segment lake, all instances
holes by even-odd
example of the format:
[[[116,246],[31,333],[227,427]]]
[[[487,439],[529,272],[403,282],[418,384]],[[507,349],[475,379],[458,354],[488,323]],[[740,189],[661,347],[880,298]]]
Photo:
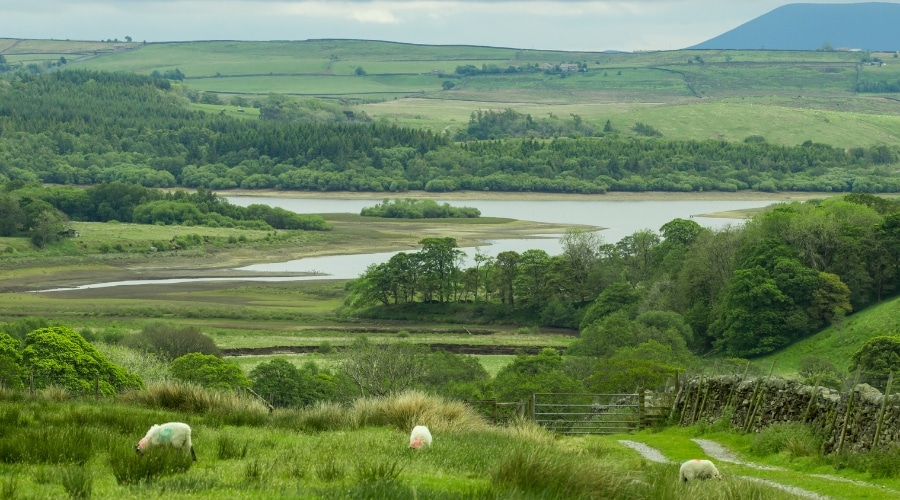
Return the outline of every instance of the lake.
[[[483,216],[509,218],[542,222],[580,224],[604,228],[600,233],[606,243],[614,243],[624,237],[645,229],[656,231],[664,224],[676,218],[693,219],[704,227],[718,229],[730,224],[742,224],[741,220],[730,218],[696,217],[703,214],[743,209],[763,207],[782,200],[726,201],[689,200],[675,201],[579,201],[447,200],[435,199],[440,204],[446,203],[452,206],[477,208]],[[250,271],[280,273],[289,272],[316,272],[342,279],[357,278],[370,264],[385,262],[398,252],[382,252],[373,254],[314,257],[278,263],[259,264],[239,268]],[[374,206],[380,200],[366,199],[353,199],[279,198],[248,196],[225,197],[230,203],[241,206],[263,204],[280,207],[300,214],[343,213],[359,214],[362,208]],[[534,235],[534,238],[522,239],[487,240],[476,249],[485,255],[494,256],[504,251],[523,252],[530,249],[541,249],[553,256],[563,252],[558,235]],[[476,248],[462,248],[465,254],[463,267],[472,266]]]
[[[656,231],[664,224],[676,218],[692,219],[702,226],[713,229],[719,229],[731,224],[742,224],[740,219],[702,217],[703,214],[762,207],[784,201],[773,196],[772,200],[688,200],[666,201],[550,200],[530,201],[508,200],[435,200],[440,204],[447,203],[453,206],[478,208],[484,217],[497,217],[544,222],[588,225],[603,228],[600,233],[606,243],[615,243],[624,237],[645,229]],[[129,285],[182,283],[196,281],[234,280],[257,281],[294,281],[326,278],[335,279],[353,279],[361,275],[369,265],[385,262],[398,252],[381,252],[368,254],[313,257],[283,262],[250,265],[236,269],[256,272],[272,273],[271,277],[223,278],[194,278],[155,280],[136,280],[90,284],[78,287],[49,290],[56,291]],[[345,213],[359,214],[362,208],[373,206],[381,201],[376,199],[332,198],[327,199],[295,197],[224,196],[230,203],[240,206],[255,204],[265,204],[304,214]],[[464,254],[463,267],[471,267],[476,250],[485,255],[494,256],[504,251],[523,252],[530,249],[541,249],[553,256],[563,252],[558,235],[534,235],[534,238],[484,241],[484,245],[474,248],[462,248]],[[316,273],[318,276],[278,276],[284,273]]]

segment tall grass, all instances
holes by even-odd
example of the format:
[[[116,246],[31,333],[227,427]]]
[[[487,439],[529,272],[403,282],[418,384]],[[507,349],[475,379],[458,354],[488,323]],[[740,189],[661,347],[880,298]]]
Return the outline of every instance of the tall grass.
[[[153,383],[144,390],[129,391],[119,396],[118,400],[124,403],[194,414],[204,414],[215,419],[221,424],[244,425],[263,425],[267,423],[269,410],[263,403],[251,396],[231,391],[210,390],[196,384],[176,382]]]
[[[378,397],[360,398],[352,402],[349,406],[332,402],[320,402],[309,408],[298,410],[277,410],[273,419],[276,425],[309,432],[317,432],[339,430],[350,430],[376,426],[386,426],[409,432],[415,425],[426,425],[433,432],[455,432],[485,429],[488,425],[484,418],[468,405],[463,402],[432,395],[419,391],[407,391],[401,393]]]

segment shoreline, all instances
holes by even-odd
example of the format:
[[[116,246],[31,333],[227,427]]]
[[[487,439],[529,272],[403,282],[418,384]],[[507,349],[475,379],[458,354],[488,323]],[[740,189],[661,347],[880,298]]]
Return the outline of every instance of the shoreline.
[[[565,201],[571,200],[596,201],[678,201],[685,200],[732,201],[736,200],[786,202],[825,198],[842,195],[847,193],[793,192],[778,192],[772,193],[753,191],[721,192],[665,192],[661,191],[639,192],[610,192],[602,194],[550,193],[534,192],[459,191],[436,193],[421,191],[393,192],[308,191],[231,189],[227,190],[212,191],[217,195],[223,197],[249,196],[279,198],[355,199],[370,199],[374,200],[395,199],[488,200]]]

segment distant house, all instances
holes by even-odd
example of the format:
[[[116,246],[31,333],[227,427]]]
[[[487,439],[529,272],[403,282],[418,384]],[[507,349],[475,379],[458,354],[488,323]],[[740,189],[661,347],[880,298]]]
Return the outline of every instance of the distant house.
[[[577,64],[570,64],[566,63],[568,64],[560,64],[558,69],[562,72],[575,72],[579,71],[579,65]]]
[[[544,62],[545,63],[540,63],[539,66],[542,69],[546,70],[550,70],[554,68],[555,67],[551,64]]]
[[[444,71],[440,69],[432,69],[431,72],[432,75],[443,75],[444,73]]]

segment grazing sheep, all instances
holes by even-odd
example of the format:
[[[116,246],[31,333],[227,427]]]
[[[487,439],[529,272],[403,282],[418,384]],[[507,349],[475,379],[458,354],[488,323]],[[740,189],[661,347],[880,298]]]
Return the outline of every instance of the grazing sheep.
[[[429,430],[426,426],[418,425],[411,431],[409,446],[411,448],[418,449],[431,446],[432,442],[432,436]]]
[[[714,478],[721,479],[720,474],[716,467],[711,461],[703,459],[693,459],[683,463],[680,468],[680,481],[685,482],[697,479],[704,480]]]
[[[190,452],[192,459],[196,461],[196,456],[192,446],[191,435],[191,429],[189,425],[181,422],[170,422],[159,425],[155,424],[150,428],[145,436],[135,445],[135,449],[138,454],[143,454],[147,448],[162,445],[169,445]]]

